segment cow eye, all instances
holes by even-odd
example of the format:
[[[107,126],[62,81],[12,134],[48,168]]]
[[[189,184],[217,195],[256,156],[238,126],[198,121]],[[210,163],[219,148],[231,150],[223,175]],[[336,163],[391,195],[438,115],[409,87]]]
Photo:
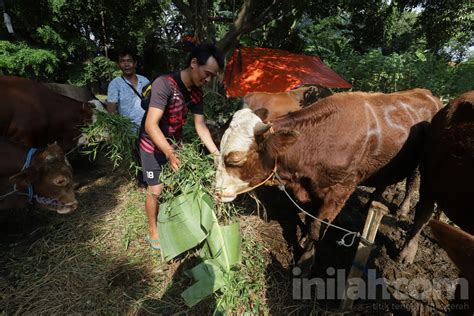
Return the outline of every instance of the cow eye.
[[[244,164],[246,160],[246,152],[238,151],[234,151],[229,153],[224,157],[224,161],[226,165],[235,166],[240,166]]]

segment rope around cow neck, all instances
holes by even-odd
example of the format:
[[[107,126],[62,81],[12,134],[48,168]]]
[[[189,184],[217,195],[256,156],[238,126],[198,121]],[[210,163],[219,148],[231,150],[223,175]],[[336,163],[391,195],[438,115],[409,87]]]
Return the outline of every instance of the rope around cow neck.
[[[250,191],[265,184],[267,182],[273,177],[277,179],[279,183],[278,188],[285,193],[292,203],[302,212],[311,218],[319,222],[335,228],[345,232],[347,233],[337,242],[338,245],[346,247],[350,247],[354,244],[356,237],[358,237],[368,244],[372,244],[358,232],[351,231],[342,227],[327,222],[316,217],[305,210],[298,205],[296,201],[290,196],[285,187],[282,178],[278,175],[277,170],[277,158],[275,160],[274,168],[266,179],[256,185],[237,192],[236,195],[239,195]],[[349,237],[352,236],[352,239],[349,244],[344,241]]]
[[[268,181],[275,175],[276,175],[277,163],[276,158],[275,161],[274,167],[272,171],[266,179],[256,185],[252,187],[247,188],[237,192],[235,195],[240,195],[240,194],[248,192],[254,190],[254,189],[263,185]]]
[[[16,186],[14,186],[13,190],[5,194],[1,195],[0,196],[0,200],[2,200],[9,196],[10,195],[14,194],[19,191],[16,188]]]
[[[27,187],[27,191],[26,193],[18,191],[16,183],[13,185],[13,189],[9,192],[0,196],[0,200],[2,200],[9,196],[14,194],[23,195],[27,197],[28,203],[32,204],[34,198],[38,203],[48,205],[59,206],[63,205],[59,200],[52,198],[45,197],[34,194],[32,183],[28,183]],[[25,161],[21,169],[23,171],[29,168],[32,161],[34,155],[38,149],[33,147],[29,148],[26,156]]]
[[[298,205],[294,199],[290,196],[285,187],[281,178],[276,171],[276,165],[274,173],[275,177],[279,182],[278,188],[285,193],[292,203],[301,211],[308,216],[317,221],[345,232],[347,233],[337,242],[338,245],[346,247],[350,247],[354,244],[356,237],[358,237],[369,243],[366,239],[362,237],[362,235],[358,232],[351,231],[339,226],[327,222],[316,217],[305,210]],[[345,242],[346,237],[347,239],[348,237],[352,236],[352,239],[349,244]]]

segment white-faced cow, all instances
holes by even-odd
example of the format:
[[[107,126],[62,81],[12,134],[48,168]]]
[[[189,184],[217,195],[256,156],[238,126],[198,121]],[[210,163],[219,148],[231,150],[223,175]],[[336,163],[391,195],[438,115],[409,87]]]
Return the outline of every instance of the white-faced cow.
[[[36,150],[14,142],[0,138],[0,209],[8,209],[25,207],[29,203],[64,214],[68,213],[76,209],[78,205],[73,189],[72,180],[72,169],[64,154],[63,150],[56,144],[50,145],[43,149]]]
[[[270,123],[275,119],[292,112],[298,111],[305,107],[312,105],[315,102],[332,94],[330,90],[322,87],[314,86],[305,86],[285,92],[276,93],[256,92],[250,93],[243,97],[243,108],[248,108],[255,112],[261,109],[269,110],[265,118],[265,123]],[[400,216],[407,216],[411,208],[412,201],[419,184],[419,174],[416,168],[406,179],[405,195],[403,200],[400,205]],[[381,199],[382,195],[386,188],[385,186],[380,186],[372,193],[370,198],[365,207],[369,207],[372,201]],[[230,124],[230,120],[221,128],[221,136]]]
[[[22,143],[28,146],[43,147],[56,141],[66,152],[75,147],[80,141],[81,134],[80,127],[93,122],[93,105],[87,102],[80,102],[54,92],[42,84],[25,78],[5,76],[0,76],[0,89],[1,93],[0,104],[0,136],[15,141]]]
[[[420,150],[424,142],[426,126],[441,106],[440,100],[433,96],[429,90],[415,89],[407,91],[389,94],[353,92],[336,94],[320,100],[314,105],[275,120],[271,126],[262,122],[265,113],[255,113],[249,109],[243,109],[236,112],[230,125],[223,137],[216,178],[216,197],[225,202],[232,201],[238,194],[263,182],[276,171],[284,185],[293,191],[298,200],[304,202],[311,201],[319,205],[313,214],[318,218],[331,223],[336,217],[358,184],[377,187],[395,183],[407,176],[419,164]],[[312,221],[309,231],[311,240],[318,241],[324,234],[326,225],[322,225],[317,221]],[[314,245],[310,242],[303,258],[312,258],[314,253]],[[301,266],[308,272],[308,262],[300,262]]]

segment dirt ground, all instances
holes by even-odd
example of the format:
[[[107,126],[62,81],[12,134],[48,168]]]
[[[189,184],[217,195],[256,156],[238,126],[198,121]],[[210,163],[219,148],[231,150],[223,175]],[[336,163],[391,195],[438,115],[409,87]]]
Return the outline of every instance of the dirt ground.
[[[402,244],[406,233],[413,219],[413,209],[407,219],[397,219],[395,212],[403,196],[404,190],[402,184],[388,188],[384,194],[382,202],[389,207],[391,213],[383,217],[366,269],[364,279],[367,283],[367,296],[371,285],[367,279],[386,278],[376,284],[387,284],[387,298],[383,298],[382,285],[375,286],[376,290],[373,299],[359,299],[355,301],[351,313],[383,315],[388,313],[422,315],[444,314],[448,307],[449,298],[454,292],[454,287],[446,285],[435,288],[423,282],[428,281],[436,285],[435,280],[449,279],[454,281],[458,276],[458,271],[445,252],[439,246],[427,226],[422,232],[418,250],[414,263],[410,265],[401,264],[395,259]],[[294,262],[294,254],[298,254],[299,248],[297,240],[300,235],[299,219],[287,197],[276,189],[270,188],[258,192],[262,202],[267,205],[268,222],[261,221],[259,231],[272,259],[272,272],[281,276],[281,282],[287,284],[287,302],[274,302],[283,306],[293,306],[299,301],[302,305],[299,311],[305,314],[312,311],[325,312],[339,312],[340,299],[320,299],[314,301],[317,292],[313,289],[309,299],[296,300],[292,299],[292,266]],[[347,277],[358,244],[348,248],[336,244],[345,233],[330,228],[316,251],[316,265],[313,271],[313,278],[320,278],[328,282],[335,279],[339,282],[336,271],[343,271]],[[365,221],[366,214],[361,211],[370,196],[371,189],[361,187],[350,199],[345,207],[334,223],[352,231],[362,231]],[[419,279],[418,283],[409,283],[409,286],[398,286],[396,291],[394,282],[403,278],[408,280]],[[427,294],[423,297],[417,296],[417,291]],[[410,294],[411,298],[402,294]]]
[[[312,286],[307,298],[297,285],[304,281],[293,270],[295,259],[302,252],[298,242],[303,230],[303,226],[294,206],[283,193],[274,188],[263,188],[256,194],[265,207],[257,212],[253,201],[247,197],[240,198],[237,202],[248,205],[249,213],[242,216],[241,221],[242,230],[251,229],[263,246],[267,268],[266,273],[267,280],[266,301],[269,312],[276,315],[285,314],[301,315],[338,312],[340,301],[335,297],[316,298],[316,288]],[[444,251],[438,246],[428,227],[423,231],[415,263],[411,265],[403,265],[394,260],[413,217],[412,213],[408,219],[399,220],[393,213],[384,217],[375,241],[366,269],[365,282],[371,276],[378,278],[383,277],[387,280],[379,283],[390,284],[399,278],[431,280],[448,278],[457,279],[458,272]],[[351,314],[366,314],[383,315],[391,313],[421,315],[443,314],[447,310],[449,296],[453,294],[454,288],[429,291],[428,299],[401,298],[390,285],[387,289],[388,298],[382,298],[383,287],[379,284],[372,299],[365,298],[356,300]],[[51,222],[46,216],[33,216],[28,212],[20,212],[16,215],[8,214],[0,218],[0,251],[4,254],[14,248],[18,251],[31,250],[30,246],[47,225],[58,225],[56,220]],[[341,282],[341,278],[336,278],[340,270],[348,275],[357,246],[357,241],[352,247],[346,248],[335,243],[344,235],[340,232],[329,228],[324,240],[317,247],[316,262],[313,278],[320,278],[327,284],[331,282]],[[104,181],[111,185],[112,191],[106,194],[114,195],[124,178],[109,172],[109,166],[103,166],[91,172],[87,164],[76,169],[76,180],[83,189],[79,195],[82,201],[91,204],[97,203],[100,210],[107,212],[107,200],[100,200],[94,185],[104,194]],[[360,188],[351,198],[339,216],[335,219],[335,224],[353,231],[361,231],[364,225],[366,214],[361,211],[370,194],[370,189]],[[402,197],[403,187],[399,185],[384,192],[384,202],[393,212]],[[2,266],[3,258],[0,262],[0,282],[7,281],[14,288],[15,274],[22,271],[6,271]],[[413,293],[415,287],[409,288],[400,287],[400,291]],[[15,246],[21,238],[21,248]]]

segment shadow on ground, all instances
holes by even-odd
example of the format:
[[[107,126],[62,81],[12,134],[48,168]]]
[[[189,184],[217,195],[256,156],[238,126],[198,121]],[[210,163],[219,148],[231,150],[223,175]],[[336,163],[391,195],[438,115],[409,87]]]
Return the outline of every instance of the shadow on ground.
[[[74,213],[65,215],[37,209],[24,209],[3,211],[0,218],[0,314],[76,314],[122,312],[132,309],[135,301],[147,293],[147,287],[151,278],[148,269],[139,262],[134,263],[125,256],[121,256],[111,247],[115,247],[113,232],[102,231],[99,225],[119,203],[117,197],[122,185],[128,181],[125,174],[117,171],[110,176],[111,166],[105,158],[99,157],[98,161],[91,163],[85,157],[81,160],[72,159],[75,181],[78,182],[76,193],[80,206]]]

